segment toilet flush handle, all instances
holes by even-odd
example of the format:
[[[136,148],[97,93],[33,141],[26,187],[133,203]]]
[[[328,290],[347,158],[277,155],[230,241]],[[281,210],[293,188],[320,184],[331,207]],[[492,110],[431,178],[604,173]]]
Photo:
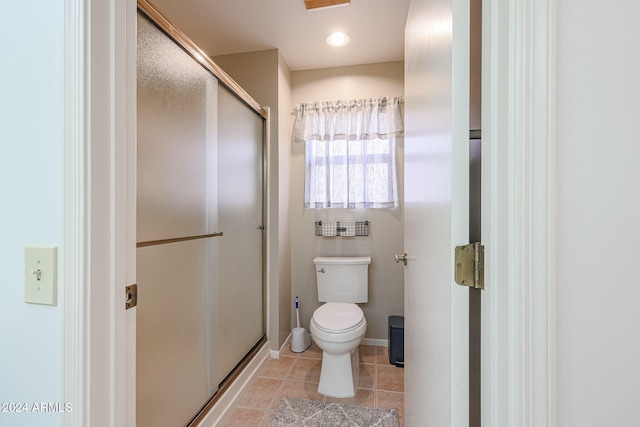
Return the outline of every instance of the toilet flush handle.
[[[324,268],[319,269],[321,270],[317,270],[317,272],[322,273],[326,273],[326,269]]]

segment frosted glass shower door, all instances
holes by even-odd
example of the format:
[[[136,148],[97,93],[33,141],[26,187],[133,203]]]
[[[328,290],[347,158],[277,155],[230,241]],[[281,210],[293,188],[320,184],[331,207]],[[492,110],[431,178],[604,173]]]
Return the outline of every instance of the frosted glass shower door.
[[[138,292],[137,321],[137,426],[142,427],[185,426],[206,403],[217,387],[210,376],[211,366],[215,366],[215,336],[217,281],[215,268],[217,261],[217,237],[213,236],[217,226],[216,175],[217,102],[218,80],[143,15],[138,13],[137,99],[137,270]]]
[[[196,60],[143,14],[138,13],[137,136],[137,275],[138,279],[136,389],[138,427],[171,427],[187,425],[209,401],[222,381],[264,336],[263,234],[264,174],[263,143],[264,119],[223,86],[209,69]]]
[[[263,205],[264,171],[263,146],[264,120],[221,86],[218,92],[218,211],[219,225],[224,234],[219,240],[218,339],[218,380],[222,379],[251,349],[264,334],[263,237]]]

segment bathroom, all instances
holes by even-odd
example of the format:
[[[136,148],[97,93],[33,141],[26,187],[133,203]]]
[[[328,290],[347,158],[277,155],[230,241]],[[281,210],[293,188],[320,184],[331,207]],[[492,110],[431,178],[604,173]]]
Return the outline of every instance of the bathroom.
[[[280,267],[280,282],[285,298],[278,303],[292,307],[285,284],[290,282],[292,296],[299,295],[301,302],[301,324],[308,325],[312,313],[319,305],[315,288],[315,271],[311,262],[315,256],[371,256],[373,260],[370,269],[370,301],[363,309],[367,317],[372,319],[367,336],[373,339],[386,340],[386,316],[403,313],[403,269],[394,262],[394,255],[403,251],[403,236],[402,196],[403,192],[403,149],[402,138],[397,139],[397,157],[398,191],[401,207],[389,209],[305,209],[304,204],[304,144],[290,142],[294,118],[291,113],[296,104],[321,100],[359,99],[403,95],[403,61],[291,72],[276,49],[261,52],[215,57],[215,62],[228,72],[240,85],[265,105],[278,105],[279,122],[271,132],[271,138],[278,141],[280,183],[279,194],[281,204],[278,213],[282,245],[279,250],[282,266],[290,264],[290,268]],[[319,220],[370,220],[370,237],[335,238],[314,236],[314,223]],[[285,327],[279,331],[280,345],[289,333],[288,319],[284,319]],[[279,77],[265,83],[265,75]],[[270,84],[277,85],[278,93],[268,88]],[[290,311],[291,322],[295,321],[295,312]],[[286,277],[290,269],[291,278]]]
[[[368,339],[387,340],[387,315],[402,314],[404,305],[403,269],[394,262],[394,255],[403,251],[403,139],[397,139],[397,170],[400,207],[391,209],[305,209],[304,204],[304,144],[292,142],[291,134],[294,120],[293,109],[299,103],[307,102],[402,96],[404,89],[404,62],[400,61],[296,71],[291,72],[284,58],[276,49],[265,51],[218,56],[212,59],[263,105],[270,106],[272,115],[277,117],[277,123],[271,122],[271,149],[278,154],[278,168],[272,168],[273,182],[280,182],[277,192],[280,202],[276,209],[279,224],[280,244],[277,255],[280,259],[279,277],[269,277],[280,286],[280,306],[293,307],[292,298],[298,294],[301,301],[300,321],[304,325],[308,325],[313,311],[319,306],[315,285],[315,271],[311,261],[317,256],[371,256],[373,261],[370,267],[370,299],[363,309],[367,319],[371,318],[367,334]],[[370,220],[371,232],[369,237],[341,238],[314,237],[314,223],[319,220]],[[289,322],[295,323],[295,313],[286,309],[281,311],[280,331],[269,331],[271,336],[277,333],[280,346],[290,332]]]
[[[540,420],[551,425],[636,425],[640,416],[637,398],[639,342],[637,336],[639,289],[619,265],[633,265],[640,208],[637,195],[639,145],[633,139],[640,107],[636,93],[640,63],[636,53],[638,2],[516,1],[486,0],[487,35],[482,54],[489,54],[483,79],[485,134],[496,157],[489,157],[488,198],[491,207],[486,238],[501,256],[489,257],[494,274],[483,292],[483,314],[489,345],[483,347],[483,393],[482,424],[513,425],[510,420]],[[135,0],[39,0],[32,3],[0,2],[4,33],[2,78],[3,205],[0,309],[2,338],[0,400],[5,403],[50,402],[52,408],[73,406],[71,413],[0,413],[0,424],[29,427],[135,425],[135,402],[127,353],[131,347],[125,327],[137,310],[124,311],[125,287],[137,281],[123,256],[136,241],[127,236],[127,196],[132,180],[128,148],[135,139],[135,126],[130,126],[131,69],[135,86],[135,35]],[[438,268],[450,241],[434,227],[417,237],[446,242],[445,251],[429,246],[429,259],[439,258],[419,273],[419,286],[411,287],[411,275],[419,260],[411,259],[404,270],[406,285],[406,425],[463,425],[465,398],[455,391],[466,369],[454,360],[459,345],[451,298],[433,284],[446,275]],[[412,39],[416,28],[408,25],[405,85],[405,126],[411,123],[415,83],[438,80],[451,90],[451,63],[443,52],[453,45],[449,36]],[[24,302],[24,246],[30,244],[58,246],[58,306],[33,305]],[[287,336],[291,328],[293,285],[289,255],[269,280],[285,284],[270,306],[269,336]],[[436,29],[445,30],[453,1],[411,0],[412,10],[432,5],[439,7]],[[440,194],[433,194],[431,209],[421,219],[426,224],[453,211]],[[405,172],[426,162],[415,156],[412,129],[405,128]],[[423,225],[411,214],[416,204],[407,196],[403,211],[405,225],[416,235]],[[452,134],[446,122],[429,134],[429,142],[447,151],[442,141]],[[451,96],[420,106],[450,118]],[[416,182],[428,189],[429,181],[406,179],[405,192]],[[289,199],[270,209],[289,212]],[[430,74],[409,72],[441,65]],[[282,242],[289,242],[289,231],[274,224],[283,233]],[[405,247],[411,256],[416,252],[405,235]],[[429,346],[427,351],[410,347],[423,342]],[[277,109],[288,116],[292,104]],[[282,125],[283,140],[287,140],[290,129]],[[440,51],[444,60],[428,60]],[[303,315],[308,316],[307,301],[302,301]],[[272,241],[276,250],[292,251]],[[372,236],[380,231],[372,220]]]
[[[300,300],[300,321],[302,326],[308,329],[312,314],[319,305],[316,287],[316,274],[312,261],[316,256],[369,256],[372,260],[369,269],[369,296],[367,304],[361,304],[367,323],[367,332],[362,344],[372,347],[386,348],[388,341],[388,315],[402,316],[404,299],[403,266],[395,262],[394,255],[403,251],[403,216],[402,205],[403,183],[403,138],[396,139],[396,162],[398,183],[399,207],[384,209],[309,209],[304,207],[304,143],[292,142],[291,134],[294,118],[292,112],[296,104],[307,102],[392,97],[401,97],[403,93],[404,63],[400,60],[358,65],[291,71],[280,51],[275,49],[254,52],[216,56],[211,58],[260,104],[270,108],[270,137],[268,174],[270,183],[267,215],[270,219],[267,255],[267,296],[266,324],[269,349],[273,358],[287,350],[287,340],[296,321],[293,301],[296,295]],[[323,237],[314,235],[315,222],[330,220],[369,221],[369,235],[353,237]],[[157,7],[162,10],[163,2],[157,1]]]

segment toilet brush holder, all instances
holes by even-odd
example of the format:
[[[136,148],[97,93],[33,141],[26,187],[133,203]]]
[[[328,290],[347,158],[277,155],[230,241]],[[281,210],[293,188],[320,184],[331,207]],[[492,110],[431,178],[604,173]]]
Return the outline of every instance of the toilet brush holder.
[[[303,328],[297,327],[292,329],[291,347],[291,351],[298,353],[302,352],[310,346],[311,340],[310,334]]]
[[[297,353],[302,352],[309,346],[311,342],[311,338],[309,334],[305,329],[300,327],[299,306],[299,299],[297,295],[295,300],[296,318],[296,326],[298,327],[293,328],[291,342],[291,351]]]

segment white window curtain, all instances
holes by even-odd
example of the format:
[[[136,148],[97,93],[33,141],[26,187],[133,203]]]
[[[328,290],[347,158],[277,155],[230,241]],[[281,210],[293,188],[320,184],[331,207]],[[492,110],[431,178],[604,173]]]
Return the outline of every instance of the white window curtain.
[[[305,206],[309,208],[391,208],[399,206],[397,186],[396,157],[396,138],[403,136],[403,124],[400,106],[402,98],[386,98],[297,104],[295,111],[294,142],[305,142]]]

